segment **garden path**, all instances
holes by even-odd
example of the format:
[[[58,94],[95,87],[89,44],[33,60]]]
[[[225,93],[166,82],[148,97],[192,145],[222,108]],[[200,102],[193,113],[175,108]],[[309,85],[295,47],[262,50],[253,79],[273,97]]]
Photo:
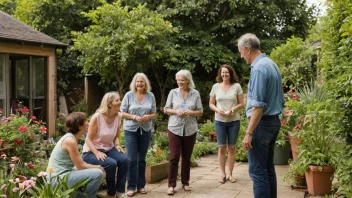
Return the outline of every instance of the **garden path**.
[[[217,181],[220,176],[220,171],[218,165],[217,154],[204,156],[197,161],[198,167],[191,168],[191,178],[190,185],[192,188],[192,192],[185,192],[181,187],[180,179],[178,180],[175,195],[171,196],[165,195],[168,187],[166,179],[154,184],[146,184],[146,189],[149,193],[145,195],[137,194],[133,197],[142,198],[161,198],[165,197],[180,198],[178,197],[187,198],[212,198],[216,197],[221,198],[253,198],[252,182],[249,177],[248,172],[248,163],[241,162],[235,164],[234,172],[233,176],[238,179],[236,183],[231,183],[227,181],[225,184],[219,184]],[[281,180],[288,168],[287,164],[283,166],[276,166],[278,189],[278,197],[283,198],[304,198],[304,191],[291,190],[291,187],[286,183]]]

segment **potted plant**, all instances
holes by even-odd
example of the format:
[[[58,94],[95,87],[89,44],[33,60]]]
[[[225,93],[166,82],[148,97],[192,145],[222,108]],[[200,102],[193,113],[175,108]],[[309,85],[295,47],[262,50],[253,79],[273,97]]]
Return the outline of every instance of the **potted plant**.
[[[301,161],[305,166],[307,168],[305,173],[309,194],[316,196],[323,196],[330,193],[331,189],[333,176],[335,169],[335,161],[338,151],[333,149],[332,145],[336,138],[339,134],[341,114],[343,112],[335,101],[334,99],[329,99],[328,91],[314,84],[310,87],[306,86],[301,92],[301,100],[305,101],[306,107],[305,105],[306,112],[304,117],[303,126],[304,133],[300,133],[300,138],[305,140],[301,143],[299,157]]]
[[[287,133],[286,124],[286,120],[282,120],[281,123],[281,128],[278,135],[277,139],[275,143],[274,154],[274,164],[277,165],[287,165],[288,163],[289,156],[290,152],[290,146]]]
[[[284,181],[285,181],[292,185],[292,188],[306,188],[306,184],[305,171],[306,167],[303,163],[298,160],[292,160],[289,164],[289,168],[287,173],[284,176]]]
[[[200,129],[200,133],[205,137],[209,136],[209,141],[211,142],[215,142],[216,140],[216,136],[215,127],[214,123],[210,120],[208,120],[203,124],[201,125]]]

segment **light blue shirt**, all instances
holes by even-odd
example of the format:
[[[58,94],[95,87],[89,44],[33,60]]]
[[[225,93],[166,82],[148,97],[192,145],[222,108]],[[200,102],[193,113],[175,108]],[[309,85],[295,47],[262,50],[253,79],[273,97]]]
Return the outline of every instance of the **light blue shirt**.
[[[198,110],[203,112],[203,109],[199,92],[197,90],[193,89],[190,90],[186,99],[184,99],[181,92],[179,88],[171,90],[169,94],[164,108],[165,113],[168,108],[182,111],[191,110]],[[168,125],[168,130],[176,135],[181,136],[190,136],[194,134],[198,131],[198,126],[196,117],[192,116],[180,117],[176,115],[170,115]]]
[[[140,104],[137,99],[134,91],[128,91],[130,92],[126,93],[122,101],[121,110],[123,112],[125,112],[132,115],[142,116],[147,114],[151,114],[156,112],[156,104],[154,94],[148,91],[144,99]],[[137,132],[138,128],[140,127],[145,131],[150,132],[148,131],[152,131],[153,127],[153,123],[152,119],[142,123],[138,122],[135,120],[128,119],[124,119],[124,125],[123,123],[124,130],[135,132]]]
[[[264,107],[263,115],[279,115],[282,111],[283,106],[285,102],[282,87],[282,77],[278,67],[271,59],[267,57],[265,53],[262,53],[255,59],[251,65],[250,80],[249,79],[246,112],[246,116],[251,117],[252,107]]]

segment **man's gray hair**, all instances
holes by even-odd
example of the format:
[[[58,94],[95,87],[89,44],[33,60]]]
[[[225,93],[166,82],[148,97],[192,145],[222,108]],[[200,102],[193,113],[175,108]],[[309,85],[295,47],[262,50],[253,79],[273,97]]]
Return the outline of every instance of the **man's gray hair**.
[[[242,48],[248,47],[249,48],[255,50],[260,50],[260,42],[256,35],[251,33],[249,33],[242,35],[238,40],[238,45]]]

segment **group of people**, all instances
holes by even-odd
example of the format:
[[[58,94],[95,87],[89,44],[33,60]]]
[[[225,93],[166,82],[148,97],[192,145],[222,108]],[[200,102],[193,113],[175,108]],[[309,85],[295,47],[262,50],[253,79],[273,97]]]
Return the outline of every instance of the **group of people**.
[[[83,180],[89,180],[82,192],[94,198],[104,176],[106,177],[107,187],[107,197],[134,196],[136,192],[146,194],[145,183],[146,156],[153,127],[153,120],[156,115],[156,107],[155,98],[151,90],[150,82],[145,74],[137,72],[130,85],[130,91],[126,93],[122,101],[117,92],[110,92],[105,94],[98,109],[88,124],[87,117],[84,113],[76,112],[70,114],[66,120],[67,134],[60,139],[54,149],[49,160],[48,169],[55,170],[47,177],[52,177],[55,184],[55,176],[61,176],[69,174],[68,181],[69,186]],[[249,155],[249,173],[252,180],[253,180],[254,197],[276,197],[276,176],[273,161],[274,144],[280,128],[279,114],[281,113],[284,101],[281,85],[281,75],[275,63],[260,51],[260,40],[253,34],[245,34],[238,40],[238,49],[241,55],[251,67],[250,80],[248,87],[248,93],[246,111],[249,122],[246,134],[242,142]],[[168,126],[168,135],[170,154],[167,195],[173,195],[175,191],[180,156],[182,156],[181,175],[182,188],[186,191],[191,191],[190,182],[190,159],[196,139],[198,129],[197,118],[203,114],[203,108],[200,95],[196,89],[191,73],[187,70],[181,70],[176,73],[176,79],[178,87],[170,91],[163,112],[169,115]],[[243,93],[237,76],[233,68],[229,64],[224,64],[219,68],[216,81],[211,90],[209,104],[210,109],[215,112],[215,125],[218,147],[218,157],[221,174],[218,183],[224,183],[228,181],[233,183],[237,180],[232,176],[235,160],[235,147],[240,126],[240,118],[239,111],[243,106]],[[78,139],[88,130],[83,148],[83,156],[79,154],[77,145]],[[119,137],[122,118],[125,139],[126,153],[121,146]],[[228,173],[227,175],[225,169],[227,149]],[[128,178],[126,195],[125,192],[126,178]]]

